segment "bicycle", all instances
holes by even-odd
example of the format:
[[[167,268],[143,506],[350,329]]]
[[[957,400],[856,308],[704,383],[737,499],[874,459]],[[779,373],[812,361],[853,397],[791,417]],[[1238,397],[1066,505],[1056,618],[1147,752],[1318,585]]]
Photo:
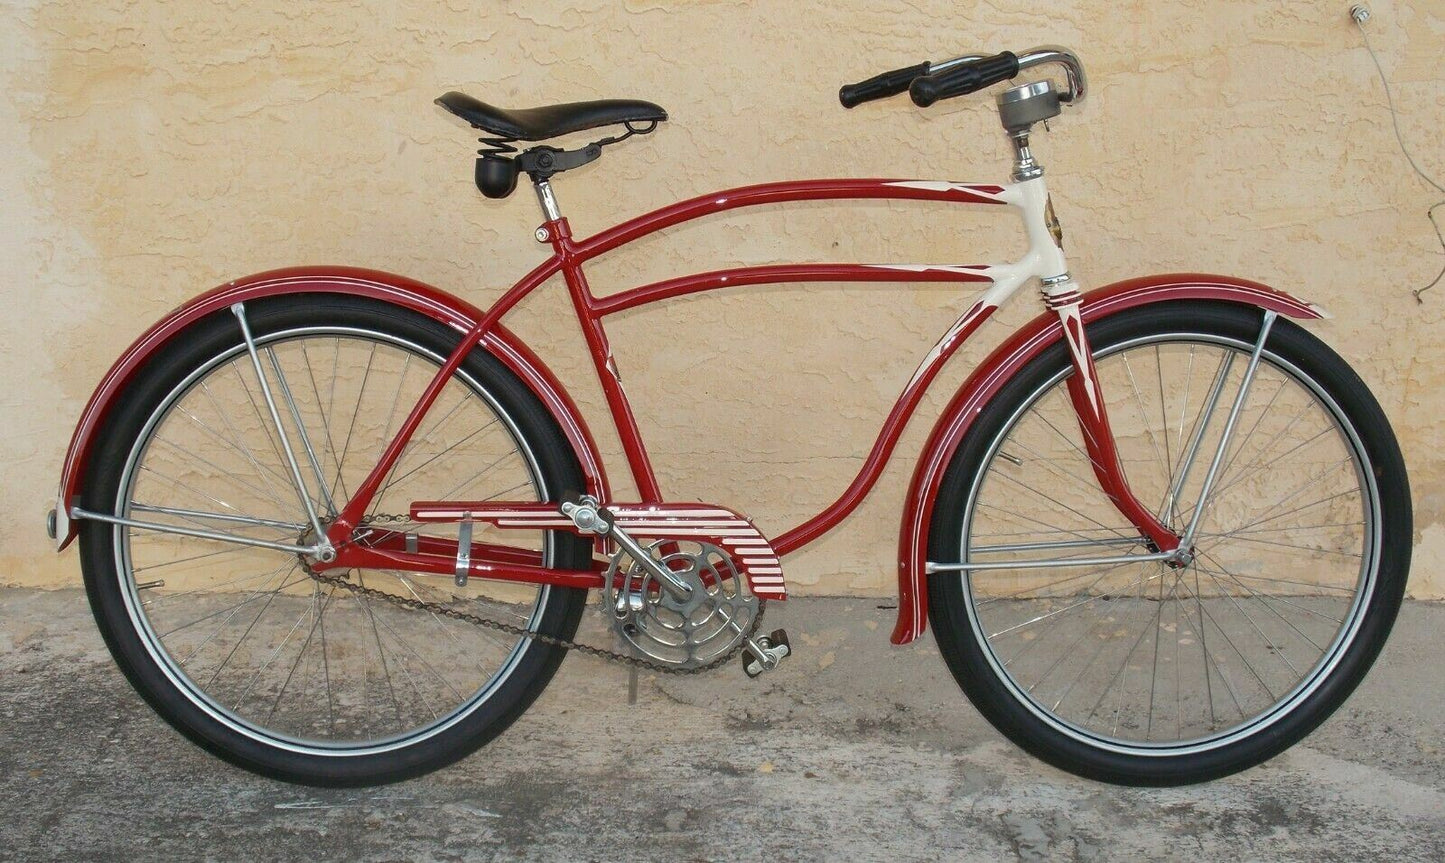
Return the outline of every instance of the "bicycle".
[[[654,132],[668,115],[651,102],[613,100],[504,111],[453,91],[436,101],[483,133],[474,178],[485,197],[506,198],[526,173],[545,216],[534,237],[553,253],[485,310],[405,277],[341,266],[280,269],[225,284],[171,312],[120,357],[89,400],[70,445],[48,531],[62,550],[76,538],[94,616],[120,669],[157,712],[194,742],[242,768],[292,782],[336,786],[391,782],[439,768],[476,750],[522,715],[572,648],[659,672],[701,673],[741,656],[748,675],[767,673],[792,652],[784,631],[760,634],[765,601],[787,598],[781,558],[834,528],[871,491],[924,392],[959,346],[1026,283],[1038,283],[1045,310],[981,362],[938,419],[914,470],[900,530],[898,645],[918,639],[931,619],[942,656],[968,698],[1001,733],[1038,757],[1080,775],[1114,783],[1165,785],[1209,780],[1260,763],[1299,741],[1343,702],[1375,659],[1400,606],[1411,552],[1411,505],[1403,460],[1383,411],[1348,364],[1294,321],[1323,318],[1320,308],[1251,280],[1200,274],[1147,275],[1084,293],[1066,265],[1062,231],[1029,141],[1033,128],[1085,99],[1086,72],[1072,51],[1048,45],[1018,54],[972,55],[887,72],[839,91],[844,108],[908,92],[919,106],[981,90],[1037,67],[1063,73],[1005,89],[996,102],[1014,159],[1003,185],[876,178],[777,182],[696,197],[576,240],[550,182],[630,136]],[[811,282],[950,282],[984,289],[926,355],[894,404],[857,476],[829,507],[774,537],[731,508],[662,493],[601,323],[605,316],[689,294],[748,285]],[[1020,261],[995,265],[814,263],[742,267],[684,276],[595,297],[582,270],[587,261],[670,226],[735,208],[824,199],[918,200],[1010,208],[1021,216],[1030,248]],[[616,501],[589,426],[556,376],[500,319],[527,294],[558,273],[564,279],[641,500]],[[591,591],[623,652],[573,641]],[[575,150],[534,143],[606,125],[617,133]]]

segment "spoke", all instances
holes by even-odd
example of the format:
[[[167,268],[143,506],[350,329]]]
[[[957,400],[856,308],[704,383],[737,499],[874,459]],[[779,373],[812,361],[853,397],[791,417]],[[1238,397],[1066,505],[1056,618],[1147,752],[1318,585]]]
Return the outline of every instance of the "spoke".
[[[1160,579],[1154,630],[1153,665],[1150,684],[1149,703],[1146,712],[1146,720],[1145,741],[1151,739],[1158,676],[1159,643],[1162,626],[1162,611],[1164,607],[1163,581]],[[1173,606],[1175,610],[1176,628],[1175,638],[1176,668],[1176,675],[1178,671],[1178,606],[1176,602]],[[1176,740],[1179,735],[1178,724],[1180,712],[1178,705],[1179,684],[1176,676]],[[1171,598],[1175,592],[1175,585],[1171,584],[1170,590]],[[1178,578],[1176,573],[1175,578],[1176,583]]]
[[[315,618],[305,640],[298,651],[296,660],[292,665],[284,682],[276,697],[266,718],[268,722],[272,719],[294,676],[296,671],[310,644],[320,623],[334,596],[336,588],[332,587]]]
[[[409,370],[412,355],[407,353],[404,360],[382,435],[380,437],[380,448],[377,452],[376,459],[379,462],[391,440],[392,434],[392,424],[395,419],[400,396]],[[381,501],[379,493],[373,497],[370,514],[374,516]],[[395,463],[391,468],[395,470]]]
[[[368,600],[362,594],[353,594],[353,597],[361,607],[370,624],[382,670],[386,680],[387,688],[396,714],[398,726],[404,723],[386,657],[379,633],[374,613]],[[365,587],[361,574],[357,572],[358,582]]]
[[[1149,632],[1149,628],[1144,627],[1129,650],[1122,659],[1119,668],[1112,677],[1099,696],[1090,712],[1084,719],[1086,723],[1092,720],[1104,702],[1108,694],[1119,680],[1126,675],[1129,661]],[[1163,607],[1163,602],[1156,603],[1156,611],[1153,629],[1155,634],[1155,652],[1157,658],[1157,649],[1158,635]],[[1141,582],[1139,592],[1138,603],[1142,605],[1145,585]],[[1150,720],[1152,723],[1152,692],[1151,690]],[[1121,687],[1121,699],[1126,687]],[[1162,574],[1160,583],[1162,588]]]
[[[1162,368],[1162,359],[1159,344],[1154,344],[1154,350],[1161,422],[1161,431],[1165,452],[1165,458],[1166,488],[1172,483],[1174,468],[1172,452],[1169,437],[1169,423],[1167,413],[1167,402],[1164,391]]]
[[[392,476],[376,495],[381,498],[388,489],[434,461],[497,423],[498,419],[494,419],[467,435],[464,439],[453,444],[430,458],[422,464],[404,474],[397,475],[407,460],[421,450],[421,445],[432,441],[435,435],[461,408],[474,400],[464,394],[456,405],[440,420],[431,426],[426,434],[412,439],[398,458],[391,472]]]
[[[248,546],[238,546],[198,554],[174,560],[170,560],[145,566],[132,568],[131,573],[135,575],[152,570],[192,562],[203,559],[232,554],[247,550]],[[146,534],[139,537],[132,537],[132,541],[144,538],[161,538]]]
[[[1334,427],[1326,427],[1279,456],[1271,458],[1263,458],[1244,467],[1226,483],[1221,483],[1220,487],[1214,493],[1216,497],[1222,496],[1228,490],[1253,477],[1255,469],[1266,466],[1277,467],[1287,458],[1295,452],[1301,450],[1331,431]],[[1193,512],[1193,505],[1184,514],[1189,514]]]
[[[1054,703],[1050,711],[1057,711],[1059,707],[1068,697],[1079,682],[1099,658],[1109,643],[1109,639],[1100,639],[1099,644],[1088,661]],[[1137,609],[1130,609],[1128,619],[1131,623]],[[1108,622],[1106,618],[1101,618],[1099,623]],[[1147,613],[1143,616],[1148,617]]]
[[[331,407],[329,400],[325,409],[322,408],[322,400],[309,354],[307,343],[303,340],[300,344],[302,356],[305,363],[308,378],[311,385],[322,424],[328,450],[334,465],[337,459],[337,453],[333,436],[329,423],[328,417]],[[330,501],[332,494],[330,486],[318,467],[318,481]],[[350,497],[343,482],[340,488],[343,498]],[[332,392],[334,396],[335,370],[333,365]],[[324,640],[324,630],[322,634]]]
[[[164,438],[154,438],[153,442],[164,446],[187,457],[194,459],[214,470],[218,476],[227,477],[238,485],[254,493],[257,500],[264,501],[268,499],[275,500],[266,490],[246,481],[212,461],[196,454]],[[146,470],[171,482],[179,487],[185,486],[182,482],[147,465]],[[198,490],[194,490],[196,494],[212,499],[221,506],[232,509],[238,508],[215,499]],[[278,506],[285,507],[277,501]]]
[[[1176,443],[1180,450],[1180,461],[1171,467],[1171,487],[1172,489],[1176,470],[1183,463],[1184,427],[1189,401],[1189,396],[1192,389],[1192,379],[1197,345],[1191,344],[1189,348],[1188,362],[1186,372],[1185,387],[1182,401],[1180,405],[1179,428]],[[1196,425],[1199,419],[1196,415]]]
[[[263,673],[278,656],[301,626],[308,616],[318,621],[316,604],[319,593],[319,583],[313,581],[312,594],[308,606],[298,617],[286,634],[267,658],[253,673],[245,688],[233,703],[233,709],[239,709]],[[215,674],[207,685],[214,681]],[[303,654],[305,649],[304,644],[301,649]],[[298,663],[300,657],[298,653]]]
[[[1083,531],[1098,530],[1091,528],[1069,529],[1044,521],[992,503],[977,502],[976,509],[992,511],[1015,519],[1022,524],[1045,528],[1048,530],[1035,530],[1021,533],[1001,534],[986,534],[987,537],[1008,536],[1044,536],[1053,534],[1076,537],[1082,540],[1097,540]],[[1116,529],[1107,527],[1102,529],[1109,532],[1109,539],[1120,539],[1123,535]]]
[[[229,608],[208,615],[164,633],[162,637],[189,627],[229,611],[227,617],[198,645],[185,657],[179,663],[184,666],[215,638],[244,605],[263,595],[267,595],[266,586],[263,585],[251,593],[250,598]],[[284,564],[269,572],[263,573],[260,577],[268,579],[279,575],[281,584],[275,591],[283,589],[288,586],[285,582],[295,570],[295,564],[288,566]]]
[[[1165,476],[1169,474],[1169,464],[1164,454],[1160,449],[1149,420],[1149,413],[1145,407],[1140,391],[1127,355],[1120,353],[1120,357],[1126,369],[1139,411],[1141,423],[1144,427],[1155,455],[1160,460]]]
[[[1288,379],[1281,379],[1280,383],[1268,401],[1260,410],[1249,430],[1234,449],[1222,467],[1220,475],[1226,481],[1231,475],[1231,470],[1234,464],[1245,451],[1249,442],[1267,414],[1288,385]],[[1278,459],[1272,460],[1277,463]],[[1221,492],[1223,487],[1221,482]]]
[[[1055,459],[1049,456],[1041,454],[1032,448],[1011,436],[1006,445],[1008,449],[1022,451],[1035,457],[1029,463],[1047,469],[1057,476],[1073,480],[1083,488],[1092,491],[1100,490],[1097,478],[1084,478],[1055,464]],[[991,467],[990,472],[1001,470],[1001,467]],[[1000,447],[1001,453],[1005,447]]]
[[[1096,622],[1082,632],[1069,645],[1040,677],[1027,687],[1026,692],[1031,693],[1050,676],[1057,667],[1067,659],[1075,656],[1075,648],[1089,636],[1093,634],[1099,627],[1108,621],[1105,617],[1101,616]],[[1055,702],[1053,710],[1056,710],[1058,705],[1068,693],[1066,689],[1064,696]]]
[[[1218,568],[1217,572],[1206,567],[1200,567],[1213,576],[1215,572],[1230,578],[1301,637],[1322,653],[1325,649],[1283,616],[1274,608],[1263,600],[1268,598],[1341,625],[1344,620],[1317,613],[1279,598],[1257,592],[1244,583],[1241,579],[1216,559],[1211,556],[1209,558]]]
[[[258,591],[248,598],[230,607],[209,614],[185,624],[172,628],[160,634],[161,639],[165,637],[226,613],[235,611],[255,601],[265,594]],[[305,582],[310,576],[304,576],[283,584],[271,591],[272,595],[296,584]],[[283,581],[294,572],[296,565],[293,561],[283,577]]]
[[[508,454],[504,454],[493,461],[461,482],[455,485],[439,498],[443,500],[451,499],[461,490],[468,487],[495,468],[506,459]]]
[[[1204,628],[1203,621],[1206,619],[1213,624],[1219,633],[1239,657],[1251,674],[1276,703],[1278,698],[1271,687],[1264,680],[1258,671],[1224,628],[1218,624],[1214,617],[1203,604],[1198,596],[1194,596],[1198,610],[1201,616],[1201,641],[1203,645],[1203,637],[1202,632]]]
[[[417,601],[425,601],[416,588],[417,587],[399,571],[388,570],[384,572],[396,578]],[[444,620],[435,611],[428,611],[430,616],[441,631],[450,638],[453,643],[461,645],[460,640],[453,629],[445,625]],[[515,645],[506,642],[495,634],[483,628],[477,627],[476,632],[504,650],[509,652]],[[477,660],[476,668],[482,669],[482,660]]]
[[[1306,402],[1284,427],[1273,435],[1260,449],[1254,460],[1239,468],[1225,474],[1225,482],[1223,488],[1231,487],[1251,475],[1254,470],[1267,464],[1275,464],[1307,445],[1335,427],[1328,423],[1325,427],[1276,457],[1271,457],[1269,453],[1280,439],[1294,430],[1295,426],[1308,414],[1310,408],[1318,403],[1312,400]],[[1241,454],[1236,451],[1235,460]]]
[[[1294,585],[1320,590],[1329,590],[1345,592],[1354,594],[1355,588],[1344,588],[1320,583],[1292,580],[1271,576],[1256,576],[1241,574],[1236,574],[1232,577],[1245,580]],[[1202,551],[1199,556],[1213,558],[1209,551]]]
[[[449,453],[486,431],[497,423],[496,419],[471,432],[461,439],[435,454],[406,473],[388,480],[382,487],[376,496],[378,500],[382,498],[388,490]],[[506,453],[492,463],[494,465],[506,458],[510,453]]]
[[[282,588],[278,588],[269,594],[265,602],[240,636],[232,646],[225,658],[212,674],[205,686],[212,685],[237,651],[249,636],[256,625],[269,609]],[[230,619],[234,616],[234,612],[217,626],[217,631],[226,626]],[[294,566],[290,571],[294,571]],[[236,606],[238,611],[240,606]]]
[[[1213,731],[1217,721],[1213,709],[1213,702],[1212,681],[1208,672],[1208,658],[1207,629],[1204,624],[1204,616],[1205,610],[1200,596],[1198,576],[1196,568],[1195,581],[1196,579],[1195,596],[1196,607],[1199,613],[1201,653],[1204,676],[1206,687],[1206,697],[1211,713],[1211,725],[1209,730]],[[1181,571],[1180,579],[1183,580],[1184,575]]]
[[[1099,594],[1067,606],[1035,617],[1025,621],[992,633],[987,636],[990,641],[1007,634],[1066,613],[1078,608],[1087,606],[1102,599],[1112,600],[1118,596],[1118,591]],[[1161,575],[1147,576],[1135,581],[1127,583],[1122,588],[1129,588],[1146,583]],[[1109,570],[1105,570],[1092,582],[1083,588],[1083,592],[1090,590],[1109,574]]]
[[[1328,549],[1264,539],[1257,537],[1240,536],[1236,535],[1234,539],[1240,542],[1254,543],[1290,549],[1309,551],[1315,553],[1333,555],[1348,558],[1361,558],[1361,553],[1339,551]]]
[[[354,431],[375,359],[377,344],[373,342],[358,390],[357,398],[349,424],[347,433],[339,459],[337,460],[336,477],[332,484],[333,487],[341,483],[344,466],[350,451],[350,447]]]
[[[241,576],[221,582],[191,589],[183,592],[171,594],[162,594],[146,601],[146,607],[156,609],[166,605],[170,601],[181,598],[253,581],[259,578],[273,577],[287,567],[284,563],[271,571]]]
[[[1094,468],[1102,467],[1091,456],[1049,420],[1041,409],[1034,415],[1076,452],[1088,463]],[[1047,398],[1056,394],[1056,390],[1051,392]],[[1071,403],[1067,410],[1073,411]],[[1042,408],[1042,398],[1039,403],[1039,407]]]
[[[257,476],[265,482],[269,490],[269,497],[281,507],[285,506],[275,485],[269,477],[274,477],[285,482],[285,478],[268,466],[264,466],[257,461],[248,448],[242,446],[236,438],[229,435],[223,435],[203,422],[183,404],[177,404],[175,410],[199,429],[217,441],[241,454],[257,472]],[[206,395],[210,397],[209,389],[203,380],[201,385]],[[221,416],[233,433],[234,428],[227,417]],[[212,405],[216,404],[212,397]]]
[[[394,641],[415,659],[419,664],[452,692],[458,702],[458,706],[465,700],[465,696],[453,686],[451,682],[420,654],[410,642],[398,633],[394,627],[383,618],[375,618],[382,628],[387,631]],[[410,677],[410,673],[401,665],[402,670],[408,674],[408,681],[416,692],[425,699],[416,683]],[[433,717],[437,719],[437,712],[428,699],[428,709],[433,713]]]
[[[240,369],[240,365],[236,360],[227,364],[232,371],[246,396],[248,402],[252,408],[259,427],[265,435],[278,464],[285,463],[271,427],[267,425],[249,385]]]
[[[1207,645],[1207,641],[1201,634],[1190,629],[1200,640],[1205,679],[1210,696],[1211,730],[1217,722],[1213,708],[1212,693],[1212,680],[1209,675],[1211,664],[1223,684],[1241,718],[1247,720],[1250,716],[1244,709],[1232,684],[1219,662]],[[1183,625],[1193,626],[1187,613],[1182,618],[1176,617]],[[1179,665],[1176,650],[1176,665]]]
[[[1174,648],[1176,741],[1183,738],[1182,660],[1182,649],[1181,605],[1177,600],[1171,603],[1173,608],[1175,629],[1173,638]],[[1217,726],[1218,721],[1212,698],[1212,689],[1207,685],[1210,695],[1208,702],[1211,729]],[[1209,673],[1209,660],[1206,652],[1203,661],[1203,671],[1207,682]]]
[[[1275,648],[1272,652],[1284,662],[1291,672],[1298,676],[1299,672],[1285,654],[1263,631],[1256,622],[1240,605],[1228,588],[1211,573],[1201,567],[1195,567],[1196,577],[1196,593],[1201,589],[1197,573],[1202,572],[1216,584],[1234,607],[1246,620],[1260,638],[1267,650]],[[1303,633],[1299,634],[1309,640]]]
[[[1245,528],[1255,528],[1259,525],[1277,521],[1283,518],[1347,497],[1361,493],[1359,488],[1352,488],[1316,500],[1284,512],[1258,519],[1236,528],[1220,533],[1209,533],[1204,535],[1220,538],[1231,537],[1241,533],[1251,533],[1262,532],[1258,530],[1245,530]],[[1275,528],[1270,530],[1285,531],[1293,528]]]
[[[323,682],[326,688],[328,724],[328,736],[335,736],[335,702],[330,671],[328,646],[324,621],[324,617],[318,617],[321,639]]]
[[[1277,533],[1296,531],[1363,526],[1366,523],[1362,520],[1349,522],[1335,522],[1287,527],[1257,528],[1248,530],[1240,529],[1225,533],[1209,534],[1210,538],[1223,539],[1244,534]]]
[[[1117,536],[1124,537],[1128,535],[1117,529],[1111,528],[1096,519],[1033,488],[1007,475],[996,471],[991,473],[1009,481],[1022,488],[1072,513],[1102,529],[1113,531]]]

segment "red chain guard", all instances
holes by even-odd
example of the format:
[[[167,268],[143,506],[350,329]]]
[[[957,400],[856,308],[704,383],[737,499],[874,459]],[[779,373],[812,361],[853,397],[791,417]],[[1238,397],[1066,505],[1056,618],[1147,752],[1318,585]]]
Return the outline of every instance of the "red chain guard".
[[[665,539],[706,542],[724,549],[732,558],[753,594],[763,599],[782,600],[787,598],[784,578],[778,557],[769,540],[744,516],[722,507],[701,503],[625,504],[608,503],[605,508],[614,515],[615,523],[636,539]],[[489,523],[504,529],[550,530],[557,529],[580,533],[569,518],[561,514],[556,504],[517,504],[481,501],[416,501],[410,507],[410,517],[419,522],[453,522],[467,520]]]

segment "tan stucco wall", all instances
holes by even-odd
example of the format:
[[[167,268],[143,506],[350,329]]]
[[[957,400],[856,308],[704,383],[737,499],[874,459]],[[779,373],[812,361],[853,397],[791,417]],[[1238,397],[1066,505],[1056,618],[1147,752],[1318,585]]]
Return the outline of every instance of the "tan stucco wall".
[[[1336,318],[1314,328],[1359,368],[1397,426],[1411,470],[1416,506],[1415,595],[1445,596],[1445,466],[1441,465],[1445,287],[1418,304],[1410,294],[1441,266],[1425,210],[1431,196],[1400,159],[1374,69],[1341,2],[1064,2],[1014,9],[925,0],[901,5],[864,2],[303,3],[5,2],[0,20],[0,353],[6,381],[0,425],[0,584],[76,584],[76,556],[51,554],[41,529],[73,422],[111,360],[150,322],[187,297],[233,276],[292,263],[349,263],[405,273],[484,304],[542,257],[530,234],[539,216],[526,189],[505,203],[483,201],[471,186],[471,137],[429,104],[440,91],[457,87],[504,106],[616,96],[654,99],[673,115],[660,133],[610,149],[600,163],[560,178],[557,192],[579,235],[670,201],[730,185],[804,176],[911,176],[997,181],[1005,175],[1005,149],[987,98],[960,100],[921,112],[901,99],[844,112],[835,103],[837,85],[887,68],[971,49],[1066,43],[1086,60],[1095,93],[1037,142],[1068,237],[1073,271],[1090,286],[1147,272],[1196,269],[1255,277],[1324,304]],[[967,299],[947,289],[810,286],[716,294],[618,320],[611,335],[666,490],[741,508],[774,534],[832,500],[849,482],[899,387]],[[996,224],[934,206],[811,205],[695,223],[605,259],[589,272],[600,291],[714,266],[811,259],[957,262],[1009,258],[1020,249],[1013,221]],[[899,507],[913,458],[943,402],[984,349],[1038,309],[1026,294],[940,380],[871,500],[829,537],[788,561],[789,580],[802,592],[891,592]],[[1427,170],[1444,175],[1445,4],[1375,1],[1371,28],[1403,108],[1402,128]],[[513,320],[570,383],[602,432],[601,397],[555,287],[531,299]]]

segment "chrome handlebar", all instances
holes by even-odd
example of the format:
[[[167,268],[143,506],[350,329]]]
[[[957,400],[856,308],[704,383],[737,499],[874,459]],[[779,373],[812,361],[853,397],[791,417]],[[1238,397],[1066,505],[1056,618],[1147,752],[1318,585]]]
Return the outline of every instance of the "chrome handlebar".
[[[1082,63],[1074,52],[1061,46],[1042,45],[1017,54],[1019,71],[1050,64],[1057,64],[1063,68],[1068,91],[1059,94],[1059,100],[1076,106],[1082,102],[1088,90],[1087,79]],[[928,65],[930,75],[961,65],[986,59],[993,55],[972,53]]]

